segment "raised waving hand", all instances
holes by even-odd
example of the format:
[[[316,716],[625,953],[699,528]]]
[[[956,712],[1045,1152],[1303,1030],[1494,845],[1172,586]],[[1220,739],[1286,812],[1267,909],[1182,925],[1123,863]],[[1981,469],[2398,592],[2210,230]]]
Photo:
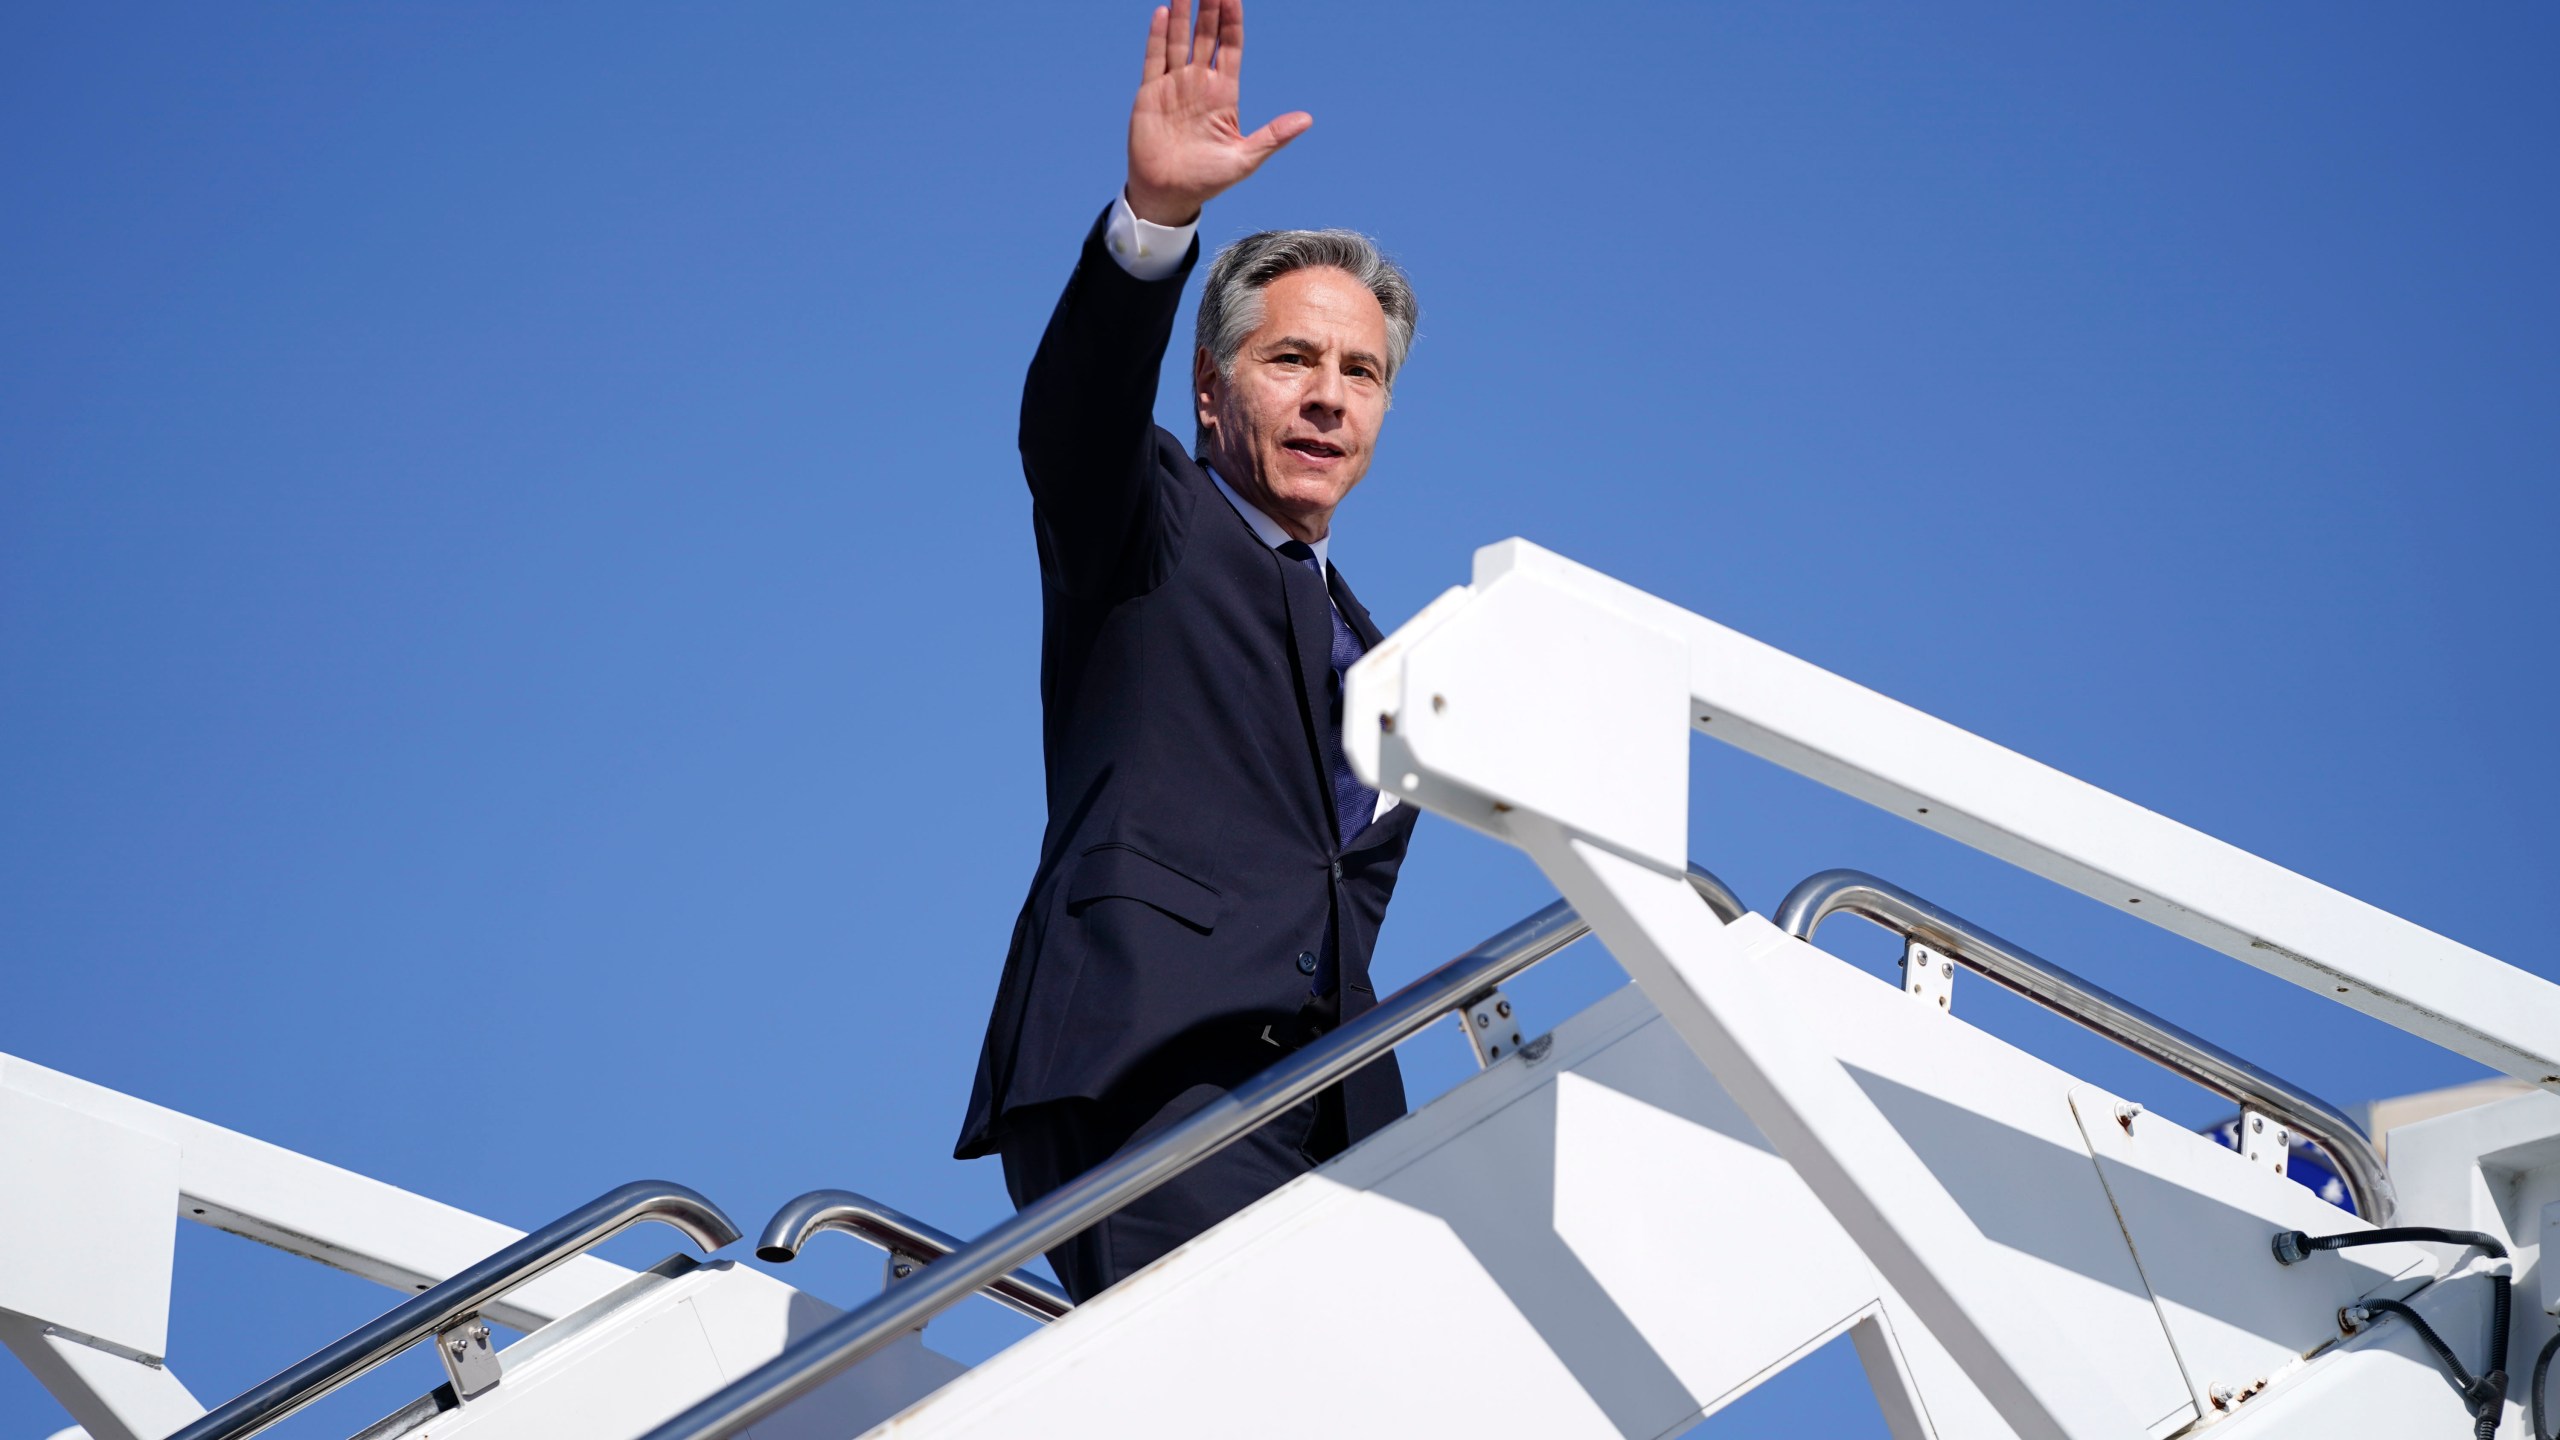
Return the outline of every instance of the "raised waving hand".
[[[1242,0],[1199,0],[1196,31],[1191,18],[1192,0],[1179,0],[1170,8],[1159,6],[1152,15],[1142,78],[1130,120],[1127,198],[1135,214],[1156,224],[1177,225],[1193,222],[1210,199],[1252,174],[1267,158],[1313,125],[1312,116],[1300,111],[1283,114],[1248,135],[1241,130],[1238,107],[1243,38]]]

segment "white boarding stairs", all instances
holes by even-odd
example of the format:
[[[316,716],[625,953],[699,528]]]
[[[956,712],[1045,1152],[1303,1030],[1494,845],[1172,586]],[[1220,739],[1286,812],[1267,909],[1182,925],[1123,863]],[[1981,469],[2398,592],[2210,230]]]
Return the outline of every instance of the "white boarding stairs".
[[[529,1236],[27,1063],[0,1057],[0,1333],[95,1440],[237,1440],[411,1343],[435,1344],[449,1383],[364,1433],[371,1440],[655,1440],[981,1437],[1670,1436],[1848,1331],[1895,1437],[2464,1436],[2486,1415],[2531,1440],[2528,1382],[2560,1295],[2535,1262],[2560,1180],[2560,989],[1532,546],[1513,540],[1478,553],[1475,576],[1393,634],[1350,672],[1345,743],[1364,779],[1525,849],[1565,899],[1410,987],[1173,1131],[964,1245],[841,1191],[804,1198],[767,1228],[764,1254],[784,1259],[818,1228],[854,1229],[894,1252],[884,1294],[844,1314],[747,1264],[681,1256],[638,1274],[579,1253],[634,1220],[662,1220],[714,1251],[738,1237],[716,1206],[680,1186],[629,1185]],[[1689,735],[1716,736],[2541,1087],[2393,1132],[2388,1161],[2335,1109],[2074,975],[1875,878],[1828,871],[1761,917],[1686,862]],[[1483,1073],[1080,1308],[1014,1268],[1169,1173],[1454,1010],[1487,1063]],[[163,1364],[173,1216],[245,1233],[390,1284],[411,1297],[364,1330],[208,1413]],[[1961,1014],[1959,967],[2021,992],[2239,1103],[2242,1146],[2227,1150],[1974,1027]],[[1589,926],[1637,982],[1526,1041],[1499,984]],[[971,1369],[923,1344],[931,1315],[982,1290],[1052,1323]],[[1811,943],[1823,918],[1845,910],[1905,936],[1902,983],[1883,983]],[[2289,1140],[2315,1140],[2355,1195],[2352,1216],[2284,1175]],[[2507,1354],[2492,1358],[2492,1298],[2520,1274]],[[2376,1221],[2460,1234],[2356,1244]],[[492,1351],[486,1318],[530,1333]]]

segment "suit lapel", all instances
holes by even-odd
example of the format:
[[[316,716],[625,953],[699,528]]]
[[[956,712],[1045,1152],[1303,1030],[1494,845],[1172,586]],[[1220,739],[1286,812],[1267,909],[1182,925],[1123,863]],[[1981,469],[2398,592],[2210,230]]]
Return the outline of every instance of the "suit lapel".
[[[1380,644],[1384,636],[1366,610],[1357,599],[1338,568],[1329,566],[1333,599],[1360,639],[1364,653]]]

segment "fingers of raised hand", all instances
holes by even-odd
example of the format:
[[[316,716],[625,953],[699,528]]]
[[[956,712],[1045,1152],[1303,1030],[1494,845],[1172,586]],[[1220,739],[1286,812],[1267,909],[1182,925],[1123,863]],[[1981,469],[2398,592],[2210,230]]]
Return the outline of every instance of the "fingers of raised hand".
[[[1215,7],[1217,21],[1214,32],[1216,43],[1216,68],[1232,80],[1240,68],[1243,43],[1243,0],[1203,0],[1202,31],[1210,31],[1210,7]]]
[[[1153,80],[1165,72],[1167,67],[1169,16],[1168,7],[1158,6],[1152,14],[1142,70],[1142,83]]]
[[[1241,0],[1197,0],[1196,21],[1189,0],[1179,0],[1172,6],[1167,61],[1168,69],[1189,66],[1212,68],[1231,79],[1240,61],[1243,36]]]

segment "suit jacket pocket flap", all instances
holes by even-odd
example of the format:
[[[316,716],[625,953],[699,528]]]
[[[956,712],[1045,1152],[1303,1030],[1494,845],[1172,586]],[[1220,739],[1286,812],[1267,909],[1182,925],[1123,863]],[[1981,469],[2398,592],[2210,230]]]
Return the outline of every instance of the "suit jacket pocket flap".
[[[1079,858],[1067,897],[1070,908],[1104,896],[1132,898],[1158,908],[1205,932],[1214,928],[1225,904],[1221,893],[1125,845],[1105,844],[1087,851]]]

